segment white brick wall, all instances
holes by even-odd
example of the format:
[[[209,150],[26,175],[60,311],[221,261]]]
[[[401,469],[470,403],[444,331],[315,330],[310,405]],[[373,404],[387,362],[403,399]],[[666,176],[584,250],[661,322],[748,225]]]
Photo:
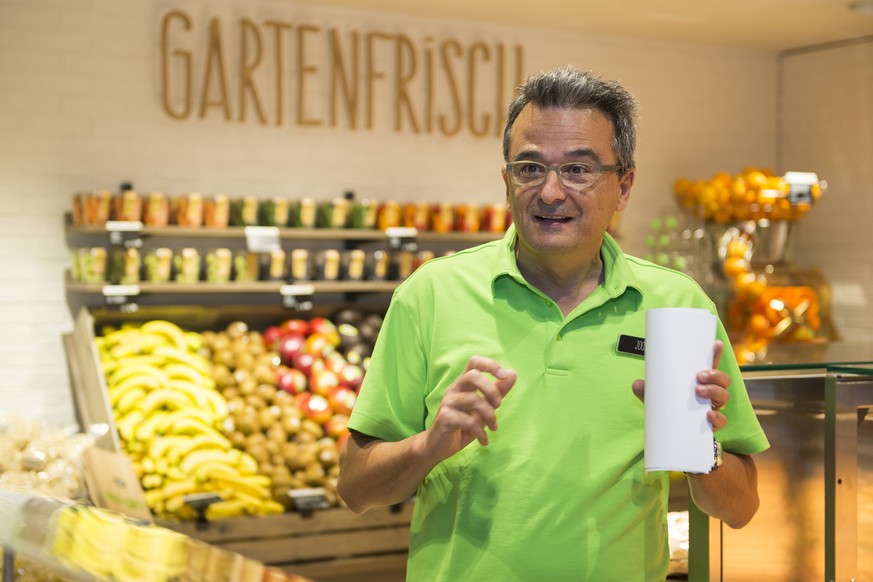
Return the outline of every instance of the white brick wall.
[[[388,129],[352,132],[346,129],[273,127],[208,120],[173,121],[161,110],[158,80],[159,16],[171,8],[184,8],[202,27],[209,16],[265,18],[271,16],[351,30],[403,31],[407,36],[524,44],[526,72],[571,63],[620,79],[640,98],[642,109],[637,184],[622,224],[625,248],[640,253],[650,216],[671,203],[672,182],[679,176],[706,177],[717,170],[737,171],[747,165],[773,166],[777,161],[777,55],[769,53],[570,34],[563,32],[400,17],[363,11],[342,10],[267,1],[159,2],[119,2],[89,0],[0,0],[0,317],[0,413],[18,413],[64,423],[73,417],[60,335],[71,328],[61,276],[68,259],[61,224],[74,190],[116,186],[129,179],[142,191],[157,189],[172,193],[195,190],[205,193],[332,196],[351,188],[362,195],[403,200],[502,201],[500,139],[396,133]],[[808,225],[823,223],[830,212],[823,203]],[[452,178],[435,171],[435,159],[454,169]],[[304,178],[296,171],[299,167],[312,168]],[[833,275],[853,280],[849,270]],[[836,218],[826,224],[837,233]]]

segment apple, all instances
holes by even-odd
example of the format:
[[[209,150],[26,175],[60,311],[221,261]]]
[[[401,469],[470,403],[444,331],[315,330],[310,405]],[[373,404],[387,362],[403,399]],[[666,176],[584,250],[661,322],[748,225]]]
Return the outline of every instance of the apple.
[[[333,322],[326,318],[321,317],[317,317],[312,319],[310,323],[311,327],[310,334],[318,334],[328,339],[332,346],[339,347],[341,340],[340,334],[337,327]]]
[[[306,337],[311,331],[311,327],[309,322],[305,320],[296,318],[286,320],[279,325],[284,335],[285,334],[298,334]]]
[[[310,320],[310,327],[312,333],[326,333],[332,331],[336,331],[336,325],[332,321],[327,318],[321,317],[315,317]]]
[[[309,386],[310,392],[327,397],[330,393],[340,385],[339,374],[328,368],[319,369],[314,370],[309,378]]]
[[[326,368],[331,370],[338,374],[340,374],[342,370],[348,363],[344,356],[338,352],[330,352],[324,359]]]
[[[322,425],[326,423],[333,415],[333,411],[327,398],[319,394],[310,394],[307,398],[303,399],[299,408],[305,416]]]
[[[306,375],[301,371],[295,368],[282,365],[276,370],[276,384],[278,388],[293,395],[295,395],[306,391],[308,386],[308,380]]]
[[[336,347],[326,335],[318,332],[313,332],[305,340],[304,351],[322,358],[335,351]]]
[[[303,352],[305,341],[305,336],[294,333],[284,335],[279,339],[277,349],[281,362],[286,365],[291,365],[297,355]]]
[[[357,398],[357,393],[354,389],[344,386],[339,386],[328,394],[328,398],[334,410],[338,414],[350,415]]]
[[[313,369],[323,367],[323,361],[312,354],[305,351],[301,351],[292,358],[291,364],[297,369],[304,373],[307,377],[311,376]],[[316,366],[316,362],[320,362],[322,366]]]
[[[339,439],[344,433],[348,432],[347,426],[349,419],[348,414],[338,413],[332,416],[324,425],[324,427],[326,434],[335,440]]]
[[[263,333],[263,339],[265,347],[269,350],[273,350],[277,344],[282,335],[281,329],[277,326],[269,326]]]
[[[340,370],[339,375],[340,383],[345,386],[357,391],[361,385],[363,381],[365,373],[363,368],[359,365],[351,363],[346,363],[344,367]]]

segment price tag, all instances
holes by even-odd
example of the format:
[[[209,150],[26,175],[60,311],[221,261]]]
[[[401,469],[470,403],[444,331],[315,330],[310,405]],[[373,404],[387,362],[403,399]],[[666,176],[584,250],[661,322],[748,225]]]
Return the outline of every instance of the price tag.
[[[139,285],[104,285],[102,290],[105,306],[117,309],[122,312],[127,313],[133,313],[139,310],[138,304],[130,299],[140,294],[140,289]]]
[[[417,249],[417,241],[416,239],[418,232],[416,228],[408,227],[390,227],[385,230],[390,248],[397,250],[413,251]]]
[[[246,241],[248,251],[256,253],[269,253],[281,249],[280,238],[280,232],[278,227],[247,226],[244,230]]]
[[[310,284],[294,284],[292,285],[283,285],[279,290],[283,307],[297,311],[311,311],[313,307],[312,297],[314,293],[314,286]]]
[[[141,248],[143,244],[142,239],[142,233],[143,223],[140,221],[107,221],[105,227],[109,236],[109,241],[111,245],[122,246],[126,248]]]
[[[808,204],[812,204],[813,200],[812,191],[813,185],[820,183],[817,174],[810,172],[786,172],[784,178],[789,186],[788,199],[791,205],[797,205],[803,203]]]
[[[295,509],[305,517],[309,517],[316,510],[327,509],[329,505],[323,488],[303,488],[289,490],[288,495],[292,499]]]

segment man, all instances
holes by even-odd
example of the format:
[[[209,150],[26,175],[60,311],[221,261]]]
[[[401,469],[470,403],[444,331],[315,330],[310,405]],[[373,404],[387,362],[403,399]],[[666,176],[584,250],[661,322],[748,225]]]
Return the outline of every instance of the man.
[[[416,496],[407,573],[410,580],[664,580],[669,560],[666,519],[669,473],[644,473],[644,461],[643,357],[617,350],[618,335],[644,336],[646,309],[676,305],[716,310],[693,279],[624,254],[606,231],[613,213],[625,209],[634,180],[636,101],[622,87],[570,68],[537,74],[520,87],[509,109],[504,138],[504,180],[513,223],[503,239],[427,262],[397,289],[385,319],[364,384],[349,425],[353,432],[341,459],[339,493],[352,510],[361,511]],[[708,418],[726,452],[722,466],[710,473],[687,477],[693,499],[702,510],[736,528],[745,525],[757,510],[756,468],[750,456],[769,447],[753,412],[723,327],[719,325],[714,368],[699,373],[697,394],[713,403]]]

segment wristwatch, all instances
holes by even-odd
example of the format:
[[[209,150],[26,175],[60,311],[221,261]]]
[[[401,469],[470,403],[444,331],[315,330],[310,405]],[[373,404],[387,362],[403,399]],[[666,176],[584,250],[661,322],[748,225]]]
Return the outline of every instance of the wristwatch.
[[[723,448],[720,442],[714,439],[713,438],[714,448],[714,461],[710,473],[716,471],[723,463]]]

